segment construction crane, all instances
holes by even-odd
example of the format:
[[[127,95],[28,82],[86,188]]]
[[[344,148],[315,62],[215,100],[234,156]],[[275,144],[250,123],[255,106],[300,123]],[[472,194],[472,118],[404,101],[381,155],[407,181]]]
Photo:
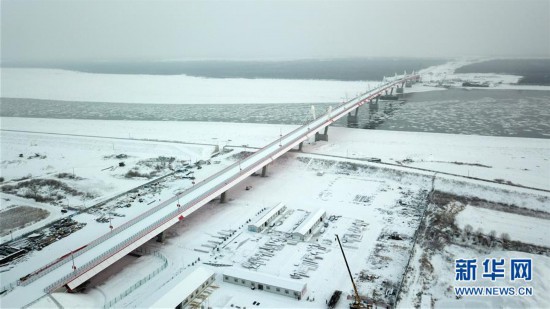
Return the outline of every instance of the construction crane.
[[[353,287],[355,295],[354,296],[355,300],[354,301],[350,306],[351,309],[365,308],[359,295],[357,288],[353,279],[353,277],[342,246],[338,235],[336,233],[336,238],[338,242],[340,248],[350,277]]]

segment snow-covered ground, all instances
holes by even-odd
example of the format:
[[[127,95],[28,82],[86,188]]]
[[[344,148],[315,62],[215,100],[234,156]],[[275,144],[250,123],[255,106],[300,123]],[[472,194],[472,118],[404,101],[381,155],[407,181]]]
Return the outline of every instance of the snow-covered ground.
[[[223,282],[219,275],[215,284],[219,286],[207,301],[213,307],[250,306],[254,300],[261,301],[263,307],[322,307],[335,289],[344,291],[343,299],[352,291],[340,251],[333,237],[336,232],[342,236],[349,234],[355,220],[363,220],[366,226],[361,234],[362,240],[344,243],[352,269],[357,273],[366,268],[381,232],[398,231],[403,235],[408,234],[408,246],[418,218],[413,216],[397,219],[408,223],[394,228],[391,211],[405,211],[408,206],[397,206],[397,200],[404,197],[402,191],[406,189],[416,191],[428,185],[427,181],[413,182],[412,178],[407,180],[383,179],[384,172],[374,175],[369,175],[337,166],[337,162],[329,162],[331,169],[307,155],[291,153],[280,158],[270,166],[270,173],[268,178],[250,177],[229,192],[229,203],[220,204],[216,201],[194,213],[181,223],[169,229],[166,241],[162,244],[151,242],[147,245],[150,250],[159,250],[170,262],[168,268],[119,302],[116,306],[147,306],[163,295],[164,290],[183,278],[176,273],[189,274],[197,265],[190,265],[200,257],[201,262],[225,264],[241,268],[243,262],[254,256],[267,241],[288,238],[276,234],[248,232],[246,222],[262,209],[271,207],[280,202],[285,202],[288,208],[294,210],[310,211],[321,208],[327,211],[328,215],[343,216],[330,224],[326,231],[298,244],[285,244],[258,271],[288,279],[290,274],[296,270],[308,251],[308,244],[321,244],[329,250],[319,254],[318,269],[306,271],[309,277],[300,280],[308,284],[306,299],[299,301],[283,296],[257,291]],[[137,279],[130,276],[132,272],[126,269],[142,268],[146,266],[134,259],[127,264],[122,272],[116,269],[106,270],[109,280],[92,287],[81,298],[53,293],[54,297],[64,306],[72,306],[78,303],[85,306],[98,306],[103,299],[110,300],[120,292],[133,285]],[[392,265],[381,265],[378,274],[396,280],[405,269],[400,250],[388,255],[397,262]],[[237,234],[218,251],[212,250],[210,241],[220,241],[216,237],[220,231],[235,230]],[[358,202],[354,199],[358,195],[369,195],[370,201]],[[368,285],[358,284],[362,294],[369,294]],[[220,274],[225,268],[207,266]],[[159,263],[153,263],[145,267],[152,271]],[[347,301],[340,301],[339,307],[344,308]],[[316,175],[321,170],[325,172],[323,176]],[[245,190],[245,186],[251,186],[251,190]],[[112,282],[119,282],[116,288]]]
[[[4,211],[8,208],[23,205],[43,209],[49,212],[48,216],[40,221],[35,223],[12,231],[8,234],[3,234],[0,238],[0,242],[4,242],[8,240],[34,230],[40,226],[45,225],[62,217],[64,215],[60,212],[60,208],[51,205],[46,203],[41,203],[31,200],[17,196],[0,193],[0,198],[2,199],[0,205],[0,211]]]
[[[46,208],[50,213],[50,217],[39,224],[45,224],[61,216],[61,207],[68,206],[78,208],[85,208],[116,194],[140,185],[147,181],[142,178],[129,178],[124,176],[134,167],[140,166],[140,161],[162,156],[178,158],[180,160],[194,162],[201,159],[209,158],[215,147],[209,146],[170,143],[78,137],[38,134],[30,134],[2,131],[1,136],[1,158],[2,175],[9,186],[31,179],[51,178],[66,184],[79,191],[90,195],[86,197],[81,195],[63,194],[64,198],[57,203],[57,207],[44,203],[29,202],[23,204],[35,207]],[[23,203],[22,198],[3,194],[2,209],[14,205],[19,205]],[[12,237],[16,237],[29,231],[33,227],[27,227],[11,233],[2,237],[2,242]],[[118,159],[114,156],[124,154],[126,158]],[[59,177],[59,173],[65,173],[68,177]],[[125,166],[120,167],[119,162],[124,162]],[[49,195],[54,194],[49,191],[43,193]],[[76,179],[67,178],[76,175]],[[18,191],[24,196],[24,190]],[[37,152],[41,157],[34,157]]]
[[[550,86],[534,85],[517,85],[518,81],[523,77],[521,76],[504,74],[482,73],[455,73],[455,70],[463,66],[470,64],[486,61],[491,59],[479,58],[481,59],[462,59],[456,60],[440,65],[430,67],[419,71],[419,73],[422,77],[423,82],[428,84],[435,84],[439,83],[457,86],[461,86],[462,81],[466,81],[482,83],[487,82],[489,83],[490,87],[477,87],[474,89],[504,89],[527,90],[550,90]]]
[[[424,207],[423,200],[432,186],[438,191],[521,207],[548,214],[549,192],[435,173],[440,172],[507,182],[550,191],[550,140],[330,128],[328,142],[306,142],[302,153],[287,153],[270,165],[268,178],[250,177],[229,191],[227,203],[211,202],[168,230],[165,243],[150,242],[145,245],[148,252],[158,251],[168,262],[166,268],[136,287],[141,280],[164,264],[157,255],[148,254],[138,258],[127,256],[96,277],[83,293],[71,294],[57,292],[40,300],[35,307],[54,307],[58,301],[64,307],[101,307],[130,288],[132,292],[117,302],[114,307],[147,307],[200,265],[217,272],[216,281],[206,305],[213,307],[253,307],[253,301],[261,301],[261,307],[323,307],[335,289],[344,291],[338,307],[345,308],[352,290],[334,234],[351,235],[343,246],[361,294],[389,301],[406,268]],[[42,119],[32,118],[1,118],[1,143],[2,177],[12,185],[20,176],[51,177],[62,172],[78,175],[80,180],[62,180],[76,188],[97,193],[99,200],[144,183],[145,179],[125,179],[122,175],[141,160],[161,156],[175,156],[179,161],[209,158],[216,146],[230,145],[235,151],[193,173],[200,180],[237,160],[232,155],[249,147],[261,147],[296,128],[291,125]],[[183,76],[145,76],[89,74],[58,70],[2,69],[2,96],[65,100],[147,103],[258,103],[333,102],[366,90],[367,82],[218,79],[208,79]],[[418,275],[426,265],[420,263],[424,250],[416,245],[400,307],[410,308],[420,303],[437,307],[473,306],[548,307],[549,287],[544,279],[550,276],[549,256],[487,248],[482,251],[451,244],[429,258],[433,277],[428,278]],[[535,289],[534,297],[466,298],[458,300],[449,288],[454,285],[454,258],[530,257],[535,263],[532,285]],[[133,205],[129,208],[109,208],[97,213],[83,213],[73,218],[87,225],[65,238],[27,256],[20,262],[1,268],[1,285],[15,280],[44,264],[108,232],[108,224],[96,222],[97,218],[112,210],[122,216],[113,217],[112,224],[117,226],[146,210],[150,201],[167,198],[191,185],[190,181],[171,176],[164,184],[161,192],[143,194],[144,203],[132,202],[125,196],[122,201]],[[455,223],[460,230],[467,225],[509,234],[512,240],[545,246],[548,220],[468,205],[457,214]],[[262,257],[257,271],[289,279],[291,273],[299,271],[307,275],[298,280],[307,284],[306,298],[301,301],[224,282],[221,277],[224,267],[242,268],[269,242],[280,244],[272,255]],[[247,231],[247,221],[278,202],[285,202],[290,213],[286,224],[284,215],[276,219],[286,228],[293,229],[292,218],[319,209],[337,217],[326,229],[314,228],[313,237],[293,242],[275,228],[259,234]],[[470,61],[457,61],[420,72],[436,80],[449,79],[456,68]],[[41,207],[30,200],[2,193],[2,210],[6,202]],[[215,250],[211,247],[226,231],[236,231]],[[126,167],[117,167],[120,160],[104,157],[127,153]],[[492,82],[514,83],[515,77],[498,75]],[[441,88],[414,86],[412,91],[427,91]],[[305,268],[304,260],[316,260],[316,267]],[[365,162],[366,158],[380,158],[383,164]],[[321,244],[325,250],[312,250],[311,245]],[[40,222],[37,226],[53,220],[57,214]],[[91,202],[75,199],[68,203]],[[216,267],[211,264],[232,265]]]
[[[195,77],[183,75],[164,76],[160,75],[104,74],[98,74],[52,69],[6,68],[2,68],[0,72],[2,76],[2,97],[101,102],[126,103],[202,104],[239,104],[250,103],[254,104],[271,103],[330,103],[343,101],[378,85],[381,81],[342,81],[308,80],[256,79],[241,79],[233,78],[227,79]],[[433,78],[440,78],[448,71],[452,72],[457,65],[452,64],[434,67],[421,71],[426,76]],[[438,90],[441,88],[417,85],[414,89],[406,89],[414,92]],[[460,62],[461,66],[469,62]]]
[[[550,140],[544,139],[505,137],[495,137],[430,133],[369,130],[360,130],[336,127],[330,127],[329,132],[329,143],[312,143],[304,151],[359,159],[373,157],[381,158],[383,162],[403,164],[403,165],[493,180],[500,179],[522,185],[550,190],[550,181],[548,175],[550,168]],[[290,125],[183,122],[76,120],[20,118],[2,117],[2,130],[17,130],[56,133],[66,133],[109,137],[157,140],[197,143],[207,143],[222,146],[226,145],[262,147],[282,135],[297,127]],[[108,140],[104,142],[106,149],[118,143],[125,144],[122,140]]]
[[[526,243],[544,246],[548,245],[548,241],[547,237],[550,233],[550,223],[548,219],[536,218],[536,217],[520,215],[470,206],[467,206],[464,210],[459,213],[456,218],[459,227],[463,229],[468,224],[472,226],[473,230],[483,229],[487,233],[494,230],[497,236],[503,233],[508,233],[511,239],[517,240]]]
[[[488,252],[482,252],[455,245],[449,245],[440,252],[431,256],[429,261],[432,268],[431,278],[418,278],[419,265],[416,261],[421,258],[423,251],[418,250],[413,258],[415,270],[410,276],[412,282],[411,289],[400,303],[400,308],[413,308],[415,304],[414,299],[420,296],[423,304],[425,300],[432,308],[547,308],[550,301],[549,287],[547,278],[550,274],[550,258],[545,255],[537,255],[521,252],[495,249]],[[487,278],[481,278],[483,267],[480,263],[487,258],[505,259],[508,266],[511,259],[523,258],[532,259],[533,263],[532,274],[532,281],[528,282],[521,280],[514,282],[509,282],[509,273],[506,274],[507,278],[493,281]],[[519,287],[533,287],[533,296],[470,296],[459,298],[455,296],[454,287],[469,287],[467,286],[488,287],[515,287],[517,292]],[[478,276],[476,281],[462,282],[455,280],[455,259],[470,259],[475,257],[478,262]]]
[[[102,102],[125,103],[201,104],[286,103],[312,103],[341,102],[346,96],[350,98],[379,84],[379,81],[361,82],[311,80],[251,79],[227,79],[205,78],[182,75],[164,76],[160,75],[102,74],[85,73],[64,70],[40,69],[3,68],[1,72],[2,78],[2,97]]]
[[[41,177],[61,173],[73,173],[82,177],[91,178],[97,175],[97,171],[106,168],[115,167],[104,172],[112,175],[121,173],[129,168],[119,168],[118,164],[123,161],[129,165],[145,158],[159,156],[155,154],[161,153],[167,156],[175,156],[195,161],[206,156],[213,151],[213,146],[209,148],[198,145],[182,145],[184,144],[125,140],[120,140],[49,135],[45,134],[24,134],[22,139],[22,133],[2,131],[1,135],[2,140],[1,152],[2,156],[2,173],[6,180],[23,177],[29,174],[33,177]],[[100,184],[85,184],[100,189],[104,186]],[[125,154],[128,158],[117,159],[114,155]],[[46,158],[32,158],[37,153]],[[88,128],[88,132],[93,132],[94,128]],[[2,128],[6,128],[3,121]]]
[[[419,211],[407,199],[407,195],[430,189],[431,172],[410,170],[405,166],[421,162],[420,167],[466,175],[468,170],[476,170],[474,176],[484,178],[502,177],[516,182],[549,188],[544,181],[548,166],[549,145],[546,140],[380,131],[369,131],[344,128],[329,128],[329,142],[311,142],[304,144],[304,154],[289,153],[270,166],[268,178],[251,177],[229,192],[229,203],[220,205],[214,202],[188,218],[185,222],[170,229],[165,244],[148,243],[151,249],[159,250],[170,262],[168,268],[119,302],[116,306],[138,306],[154,302],[148,295],[162,295],[164,288],[170,286],[176,273],[181,272],[180,279],[194,269],[192,261],[213,262],[241,267],[241,263],[258,252],[258,246],[277,237],[269,234],[255,235],[245,230],[247,219],[253,218],[258,211],[282,201],[296,211],[322,208],[330,215],[342,215],[315,243],[327,244],[331,251],[323,254],[317,270],[308,272],[309,278],[301,279],[308,284],[308,296],[316,301],[297,301],[284,297],[250,290],[223,282],[219,276],[216,283],[218,287],[208,300],[211,306],[250,306],[254,300],[261,300],[266,307],[294,306],[301,307],[320,307],[335,289],[343,290],[345,295],[352,293],[346,273],[337,267],[343,262],[331,235],[335,233],[346,234],[355,219],[363,220],[367,225],[360,241],[345,246],[354,274],[363,271],[379,279],[359,283],[361,294],[370,295],[384,280],[396,284],[403,273],[413,234],[419,222]],[[97,174],[104,164],[104,156],[124,152],[138,159],[154,155],[171,155],[185,159],[190,155],[195,158],[211,154],[214,145],[189,145],[182,142],[202,142],[260,147],[273,140],[273,136],[291,131],[294,126],[248,124],[174,123],[170,122],[92,121],[2,118],[2,157],[17,157],[18,153],[39,148],[46,158],[32,162],[32,170],[41,171],[42,167],[52,165],[53,169],[69,170],[76,166],[75,174],[89,180],[98,178]],[[115,267],[104,275],[108,280],[96,282],[82,297],[70,295],[53,295],[57,300],[67,307],[79,303],[97,306],[113,299],[140,279],[130,276],[134,267],[145,270],[140,276],[153,271],[158,263],[140,263],[137,258],[123,265],[124,271]],[[97,215],[84,214],[74,219],[88,224],[83,229],[31,256],[25,261],[2,274],[3,280],[9,281],[26,274],[27,268],[41,260],[50,260],[107,231],[107,225],[95,222]],[[465,190],[471,195],[492,200],[499,190],[507,190],[510,200],[521,200],[533,208],[548,211],[535,197],[549,194],[502,185],[475,182]],[[307,252],[308,242],[295,245],[287,245],[257,271],[288,278]],[[208,246],[216,233],[225,230],[237,230],[238,236],[219,253],[213,254]],[[451,192],[473,181],[457,177],[438,176],[436,188]],[[123,138],[119,139],[5,131],[7,129],[20,129]],[[138,206],[116,210],[126,218],[114,217],[113,224],[118,225],[144,209]],[[102,182],[113,182],[113,192],[124,189],[123,180],[111,175],[98,176]],[[378,157],[389,163],[403,162],[404,166],[386,166],[360,161],[367,157]],[[229,158],[216,165],[204,166],[201,178],[229,164]],[[371,164],[376,170],[346,168],[337,161],[348,161],[354,164]],[[444,164],[439,161],[475,163],[492,167]],[[524,227],[518,227],[518,233],[510,233],[511,239],[524,239]],[[393,232],[398,232],[405,240],[392,242],[386,237]],[[172,194],[178,188],[177,179],[160,197]],[[10,176],[16,167],[26,163],[20,162],[12,166],[6,162],[4,168]],[[520,172],[527,164],[543,164],[543,168]],[[367,203],[356,203],[357,196],[368,196]],[[516,170],[519,176],[510,177],[510,170]],[[136,139],[156,139],[174,142],[164,142]],[[79,164],[91,169],[78,169]],[[44,298],[42,302],[50,302],[51,298]],[[317,171],[323,171],[324,175],[318,176]],[[120,282],[116,288],[111,283]],[[521,195],[533,196],[532,200]]]

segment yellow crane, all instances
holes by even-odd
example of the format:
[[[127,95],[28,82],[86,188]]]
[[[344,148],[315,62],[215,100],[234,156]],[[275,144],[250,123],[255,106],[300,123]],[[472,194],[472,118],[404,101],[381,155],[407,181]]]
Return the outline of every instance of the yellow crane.
[[[342,246],[338,235],[336,233],[336,238],[338,242],[340,248],[350,277],[353,287],[355,295],[354,296],[354,301],[351,305],[350,303],[350,308],[355,309],[362,308],[366,308],[363,304],[358,292],[356,285],[353,279],[353,277]]]

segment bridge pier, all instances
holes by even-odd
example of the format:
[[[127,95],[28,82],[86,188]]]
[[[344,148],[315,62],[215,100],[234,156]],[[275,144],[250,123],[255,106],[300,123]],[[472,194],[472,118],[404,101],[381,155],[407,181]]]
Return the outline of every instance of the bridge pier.
[[[319,132],[316,132],[315,137],[315,141],[328,141],[328,125],[324,130],[324,134],[320,134]]]
[[[303,144],[303,142],[301,142],[298,144],[298,148],[297,149],[293,149],[295,148],[288,150],[291,152],[302,152]]]
[[[161,242],[162,244],[165,240],[165,233],[164,231],[160,233],[159,233],[156,238],[157,242]]]
[[[220,203],[225,203],[226,201],[226,193],[228,191],[226,191],[222,193],[221,192],[220,199]]]
[[[266,166],[262,167],[262,170],[261,177],[267,177],[267,173],[268,165],[264,165]]]
[[[397,94],[403,94],[404,92],[404,88],[402,87],[397,86],[396,93]]]
[[[352,112],[349,112],[347,117],[347,121],[348,127],[357,127],[358,125],[358,114],[359,108],[358,106],[355,110],[355,115],[352,115]]]
[[[388,94],[386,94],[380,97],[383,100],[398,100],[398,96],[396,95]]]
[[[376,101],[370,100],[369,103],[369,113],[378,112],[379,105],[378,104],[378,97],[376,97]]]

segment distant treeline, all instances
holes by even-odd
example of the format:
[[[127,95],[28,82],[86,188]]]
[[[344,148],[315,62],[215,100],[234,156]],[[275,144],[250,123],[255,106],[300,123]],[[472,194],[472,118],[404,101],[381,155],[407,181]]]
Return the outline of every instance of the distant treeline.
[[[488,73],[509,74],[523,76],[518,83],[520,84],[541,85],[550,85],[550,59],[500,59],[498,60],[493,60],[467,65],[457,69],[455,73]]]
[[[34,67],[63,69],[91,73],[118,74],[185,75],[200,77],[219,78],[261,78],[284,79],[312,79],[349,81],[380,80],[385,76],[392,76],[396,73],[401,75],[405,70],[409,72],[444,63],[447,59],[395,58],[367,58],[363,59],[319,59],[280,61],[179,61],[145,62],[82,62],[60,63],[3,63],[3,67]]]

